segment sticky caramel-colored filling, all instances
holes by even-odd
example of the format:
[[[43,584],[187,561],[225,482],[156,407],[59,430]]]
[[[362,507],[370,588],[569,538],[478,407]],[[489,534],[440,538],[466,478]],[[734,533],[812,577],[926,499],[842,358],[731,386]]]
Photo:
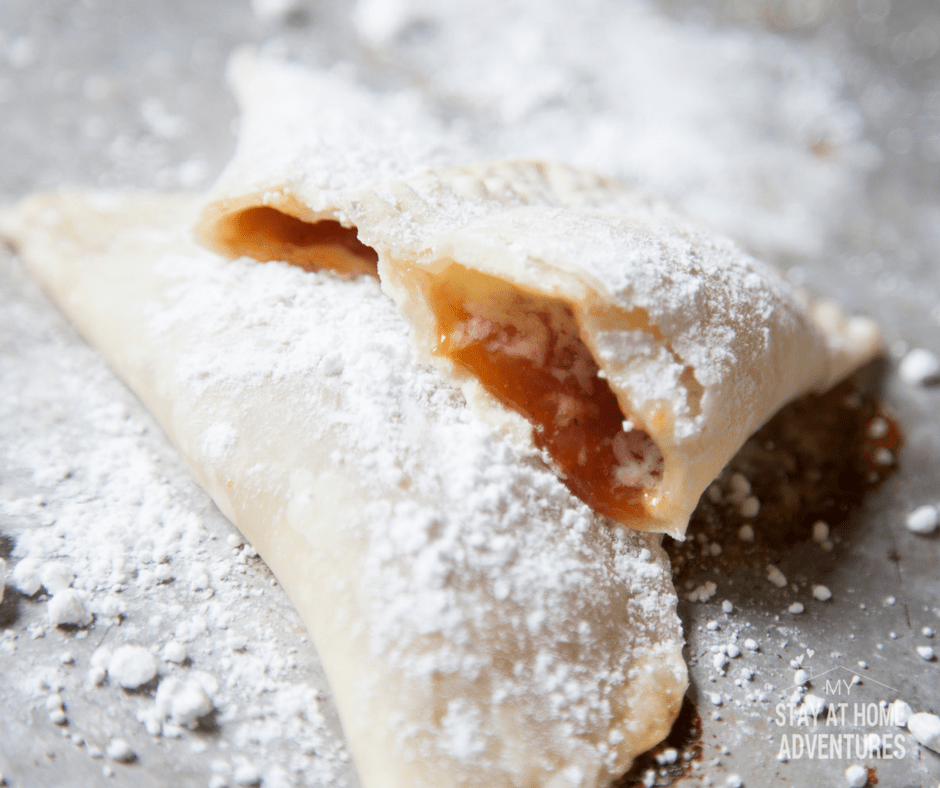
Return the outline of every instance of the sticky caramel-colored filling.
[[[487,391],[505,405],[527,418],[534,426],[535,445],[547,451],[571,491],[597,511],[623,522],[642,516],[644,492],[662,479],[663,460],[660,450],[643,430],[632,428],[605,379],[598,376],[599,368],[578,334],[578,328],[570,307],[560,300],[521,292],[500,280],[453,264],[431,287],[431,301],[436,314],[438,343],[433,351],[475,375]]]
[[[328,269],[350,276],[366,274],[377,277],[377,252],[358,241],[356,228],[347,228],[332,220],[306,222],[268,206],[257,206],[243,210],[228,217],[222,231],[222,242],[230,249],[263,261],[283,260],[308,270]]]

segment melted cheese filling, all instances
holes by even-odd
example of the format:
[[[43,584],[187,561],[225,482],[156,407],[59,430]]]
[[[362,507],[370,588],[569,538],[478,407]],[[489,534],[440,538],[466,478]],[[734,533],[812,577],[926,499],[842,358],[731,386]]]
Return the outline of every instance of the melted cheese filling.
[[[430,284],[430,296],[437,323],[438,342],[432,351],[476,376],[486,390],[498,400],[533,423],[535,444],[549,454],[570,490],[597,511],[624,522],[643,515],[645,492],[659,483],[663,470],[663,455],[647,433],[632,426],[581,338],[570,306],[558,299],[525,293],[496,278],[452,264],[441,278]]]
[[[263,261],[283,260],[308,270],[330,269],[345,275],[369,275],[377,277],[377,252],[358,241],[356,227],[348,228],[333,220],[322,220],[314,223],[306,222],[268,206],[258,206],[243,210],[228,217],[220,233],[220,241],[229,248]]]

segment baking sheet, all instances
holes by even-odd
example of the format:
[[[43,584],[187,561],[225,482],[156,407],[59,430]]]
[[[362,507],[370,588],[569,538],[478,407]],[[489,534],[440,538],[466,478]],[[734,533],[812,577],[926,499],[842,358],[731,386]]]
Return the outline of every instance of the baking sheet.
[[[808,527],[827,502],[774,510],[772,472],[806,447],[779,422],[742,452],[721,482],[721,503],[700,509],[687,544],[673,547],[692,679],[685,727],[634,771],[631,781],[723,785],[736,774],[747,785],[845,784],[844,768],[858,761],[883,785],[931,785],[940,781],[940,757],[907,738],[904,759],[778,759],[783,739],[804,729],[778,723],[777,704],[788,712],[798,666],[816,677],[808,692],[848,706],[849,724],[830,726],[829,733],[884,733],[888,728],[851,725],[853,706],[903,698],[917,711],[940,712],[940,668],[915,649],[940,643],[923,628],[940,629],[940,538],[909,533],[904,518],[915,506],[940,503],[940,388],[906,384],[897,377],[897,362],[912,346],[940,350],[940,54],[940,16],[929,3],[799,1],[566,7],[554,4],[310,3],[30,2],[8,0],[0,12],[0,201],[63,185],[199,189],[208,185],[233,151],[235,109],[222,80],[225,57],[246,41],[319,67],[347,69],[373,86],[415,89],[496,152],[569,157],[660,190],[767,255],[801,285],[881,321],[890,349],[885,363],[860,375],[842,397],[861,391],[845,426],[863,435],[878,401],[905,437],[897,459],[832,522],[832,550],[811,539]],[[155,423],[28,279],[10,249],[0,256],[0,447],[0,552],[13,568],[18,544],[42,532],[64,560],[92,550],[70,535],[64,515],[75,505],[130,520],[168,509],[191,525],[191,540],[167,561],[142,558],[154,545],[134,545],[102,594],[120,601],[120,614],[86,632],[47,626],[44,596],[25,598],[8,585],[0,614],[0,769],[9,785],[357,785],[315,654],[283,593],[189,476]],[[152,686],[133,692],[87,683],[94,650],[133,641],[159,649],[171,638],[186,643],[188,664],[160,663],[164,676],[204,671],[218,682],[213,718],[175,738],[150,736],[138,717],[152,702]],[[764,511],[752,519],[755,542],[743,542],[729,493],[736,470],[753,480]],[[635,64],[616,45],[631,18],[659,48],[634,42]],[[860,439],[849,458],[839,445],[816,452],[825,462],[865,460],[873,446]],[[127,739],[137,757],[123,764],[102,753],[115,738]],[[56,690],[63,699],[67,725],[52,722],[45,702]],[[734,643],[741,652],[719,670],[714,649]],[[787,577],[782,589],[767,580],[769,560]],[[862,679],[836,699],[834,677]],[[824,603],[812,595],[813,585],[826,585],[833,597]],[[152,572],[162,563],[172,570],[164,580]],[[787,155],[797,178],[784,178]],[[727,117],[743,107],[754,116]]]

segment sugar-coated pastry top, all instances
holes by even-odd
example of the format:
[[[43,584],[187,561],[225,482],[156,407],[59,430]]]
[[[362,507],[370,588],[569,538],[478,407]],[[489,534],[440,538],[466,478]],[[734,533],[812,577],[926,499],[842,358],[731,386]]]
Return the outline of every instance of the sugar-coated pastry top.
[[[356,230],[360,243],[377,253],[381,284],[413,326],[418,352],[463,385],[481,416],[515,434],[520,449],[545,450],[537,434],[554,426],[528,426],[531,414],[499,394],[478,372],[437,351],[445,307],[434,300],[440,283],[454,282],[470,270],[507,284],[525,298],[547,298],[572,312],[572,325],[619,404],[622,418],[653,441],[653,453],[636,461],[650,469],[662,455],[662,473],[637,496],[641,507],[601,505],[602,496],[581,495],[596,508],[635,528],[681,535],[703,490],[755,429],[794,396],[824,389],[878,353],[881,336],[871,320],[846,318],[836,306],[815,304],[769,267],[749,256],[728,239],[703,230],[665,204],[603,177],[553,162],[505,161],[460,164],[475,152],[406,94],[377,96],[339,76],[313,72],[243,53],[233,60],[232,77],[245,117],[237,154],[218,183],[197,231],[204,241],[225,254],[271,255],[271,248],[257,249],[258,239],[278,234],[246,226],[246,213],[263,206],[313,225],[330,221]],[[303,265],[311,245],[285,236],[275,255]],[[551,455],[561,476],[577,481],[578,467]],[[605,484],[616,487],[623,467],[610,463]],[[498,322],[518,328],[525,321],[506,314]],[[618,436],[602,438],[612,447]]]

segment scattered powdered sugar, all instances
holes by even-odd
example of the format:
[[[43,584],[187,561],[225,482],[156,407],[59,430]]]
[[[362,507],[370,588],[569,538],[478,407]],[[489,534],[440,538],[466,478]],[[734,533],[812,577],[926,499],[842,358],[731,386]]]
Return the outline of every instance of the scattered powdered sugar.
[[[882,417],[875,417],[870,423],[867,432],[870,438],[879,439],[884,437],[889,434],[890,427],[888,421]]]
[[[257,772],[276,785],[355,785],[324,678],[291,605],[249,546],[225,543],[232,530],[192,481],[184,465],[137,400],[24,281],[28,297],[0,308],[3,335],[17,337],[24,354],[4,357],[5,380],[22,400],[0,400],[4,472],[0,484],[0,509],[13,550],[7,561],[7,583],[20,594],[17,619],[0,632],[5,678],[0,694],[5,709],[36,706],[70,737],[44,740],[52,753],[59,745],[86,752],[89,759],[127,757],[152,773],[172,773],[198,743],[230,768],[226,784],[231,785],[235,750],[251,756]],[[184,692],[173,695],[166,726],[173,738],[156,747],[136,715],[152,705],[153,685],[124,690],[151,672],[143,652],[164,656],[156,691],[172,678],[183,682]],[[247,648],[238,652],[215,648],[237,618]],[[206,568],[206,581],[193,590],[187,578],[201,566]],[[121,664],[124,644],[143,647]],[[30,741],[43,739],[42,726],[29,729]]]
[[[54,595],[61,591],[70,587],[74,579],[74,575],[71,570],[68,564],[62,561],[51,561],[42,565],[39,570],[39,576],[43,586],[48,592]]]
[[[801,255],[816,255],[874,158],[861,138],[863,119],[858,109],[841,100],[840,70],[799,44],[774,35],[737,32],[672,20],[647,3],[572,3],[488,0],[463,7],[422,0],[359,0],[353,18],[361,39],[386,61],[422,74],[430,92],[460,107],[465,117],[479,120],[479,137],[490,138],[500,154],[571,161],[617,175],[679,202],[692,213],[764,250]]]
[[[292,14],[301,13],[303,6],[302,0],[250,0],[250,8],[258,20],[264,23],[274,23],[286,21]]]
[[[184,681],[176,677],[170,677],[160,682],[154,701],[153,715],[144,712],[145,725],[149,728],[152,719],[157,722],[156,730],[159,730],[166,720],[177,726],[193,726],[198,720],[211,712],[213,708],[213,704],[203,685],[195,678]]]
[[[740,512],[741,516],[751,518],[756,517],[760,510],[760,500],[753,496],[749,496],[740,504]]]
[[[116,650],[108,661],[107,672],[109,680],[127,689],[135,689],[155,678],[157,674],[157,664],[153,655],[146,649],[140,646],[126,645]]]
[[[898,375],[906,383],[913,385],[921,385],[940,377],[940,358],[932,351],[921,348],[916,348],[909,351],[900,362],[898,369]]]
[[[806,710],[811,717],[818,717],[826,709],[827,703],[825,699],[819,696],[812,694],[807,694],[804,700]]]
[[[42,585],[39,572],[40,564],[38,560],[28,558],[18,562],[14,567],[12,573],[12,578],[14,586],[18,591],[26,596],[32,596],[38,592]]]
[[[81,593],[71,588],[65,588],[54,594],[47,603],[47,612],[49,621],[52,626],[72,625],[85,626],[92,622],[92,616],[86,609]]]
[[[926,535],[935,531],[940,521],[940,512],[937,507],[931,504],[926,504],[916,508],[907,515],[905,519],[905,524],[908,530],[913,533]]]
[[[907,728],[918,742],[924,746],[940,754],[940,717],[934,714],[921,712],[910,716],[907,722]]]
[[[868,776],[865,768],[856,764],[848,766],[845,770],[845,778],[850,788],[862,788],[868,783]]]
[[[184,644],[174,641],[169,641],[164,647],[162,654],[164,660],[179,664],[184,662],[187,657],[187,652]]]
[[[131,761],[135,758],[135,754],[130,745],[124,738],[114,738],[108,745],[105,752],[111,758],[116,761],[125,763]]]
[[[708,581],[698,586],[692,591],[686,594],[686,598],[691,601],[706,602],[710,600],[717,592],[717,584],[713,581]]]
[[[901,727],[905,727],[913,713],[911,706],[901,699],[896,699],[891,706],[891,719],[894,725]]]
[[[674,748],[668,748],[656,756],[657,762],[661,764],[675,763],[678,758],[678,751]]]
[[[478,711],[461,700],[447,702],[447,709],[442,721],[443,735],[441,747],[447,754],[456,759],[470,762],[475,757],[483,754],[487,747],[486,740],[480,728],[480,716]]]
[[[235,769],[233,774],[233,778],[238,786],[250,786],[257,785],[261,780],[261,776],[257,768],[249,760],[241,759]]]
[[[222,740],[252,755],[252,761],[216,749],[210,786],[265,784],[334,784],[344,752],[324,731],[331,730],[318,710],[323,704],[320,681],[300,680],[289,664],[301,630],[283,602],[273,615],[263,614],[272,633],[254,625],[259,602],[271,604],[270,576],[238,545],[207,536],[219,534],[217,513],[207,511],[205,499],[186,500],[178,469],[151,451],[156,431],[137,403],[121,391],[88,353],[58,345],[62,359],[45,379],[63,387],[63,391],[33,391],[55,414],[112,400],[124,403],[124,416],[97,412],[74,437],[96,450],[75,452],[74,447],[53,437],[59,423],[51,419],[26,453],[11,442],[10,456],[19,456],[35,486],[4,487],[4,512],[50,534],[63,502],[78,488],[82,506],[95,509],[87,517],[63,524],[52,540],[17,539],[17,551],[10,559],[12,587],[39,600],[20,600],[20,609],[47,608],[41,569],[63,557],[75,566],[75,588],[94,617],[94,627],[74,630],[69,624],[55,632],[43,622],[30,631],[53,646],[55,660],[30,657],[30,681],[40,674],[61,689],[48,696],[50,720],[62,726],[67,720],[63,697],[69,698],[69,730],[83,732],[89,757],[100,757],[111,735],[127,736],[128,750],[142,752],[135,735],[146,744],[145,727],[132,721],[95,739],[90,713],[76,714],[86,698],[121,706],[138,699],[110,685],[85,690],[85,677],[94,670],[103,682],[108,659],[88,660],[78,636],[90,631],[89,643],[111,627],[106,644],[116,651],[123,642],[140,642],[169,661],[160,667],[185,683],[202,667],[220,680],[206,726],[218,724]],[[800,47],[770,36],[710,35],[703,30],[627,9],[636,18],[632,33],[639,40],[659,25],[664,38],[670,30],[691,46],[666,47],[661,63],[646,57],[647,96],[625,94],[614,103],[602,99],[610,89],[634,82],[617,76],[630,47],[608,58],[612,74],[601,82],[592,78],[590,61],[573,64],[547,25],[516,24],[508,32],[493,27],[493,42],[471,49],[473,63],[455,64],[453,36],[480,37],[475,25],[460,26],[448,21],[462,12],[438,7],[423,13],[418,3],[401,0],[374,0],[357,4],[358,29],[364,40],[386,53],[432,62],[430,88],[450,93],[447,99],[482,96],[480,104],[498,108],[486,118],[508,127],[502,133],[513,143],[516,135],[526,135],[518,149],[529,151],[529,139],[551,152],[572,138],[557,110],[561,89],[612,108],[581,131],[589,144],[563,151],[564,157],[618,157],[620,172],[669,191],[725,228],[743,227],[757,246],[788,250],[813,249],[841,202],[831,196],[847,190],[855,177],[851,107],[826,115],[839,79],[835,71],[817,81],[816,63],[804,59]],[[751,125],[762,113],[747,110],[760,103],[761,83],[771,85],[768,95],[782,97],[771,110],[790,120],[787,134],[764,138],[756,150]],[[648,139],[633,135],[643,144],[623,145],[618,129],[628,109],[659,106],[665,95],[677,105],[657,114],[652,128],[638,111],[629,128],[650,127]],[[703,86],[696,101],[681,101],[682,92],[662,91],[657,85],[675,83],[683,57],[696,64]],[[190,715],[182,708],[177,722],[170,715],[161,722],[169,735],[182,737],[159,742],[173,754],[185,753],[202,738],[180,721]],[[162,541],[167,523],[138,515],[138,511],[157,511],[168,501],[174,509],[167,520],[184,513],[196,523]],[[436,536],[437,522],[412,528],[400,517],[401,541],[417,551]],[[269,0],[251,4],[256,17],[266,24],[289,15],[295,2]],[[842,123],[849,124],[834,158],[813,153],[810,137],[818,133],[821,141]],[[223,458],[235,445],[224,423],[201,446],[208,457]],[[474,744],[472,722],[457,713],[451,718],[456,739]],[[20,64],[36,56],[32,42],[20,36],[9,48]],[[340,377],[347,361],[338,353],[321,360],[320,372]],[[74,673],[57,661],[64,641],[77,654]],[[493,70],[492,79],[455,81],[450,71],[463,68],[470,77]],[[699,584],[701,602],[708,602],[718,591],[715,582]],[[13,683],[0,694],[12,709],[21,700]],[[486,54],[508,40],[511,63]],[[731,204],[711,198],[720,184],[730,184]],[[706,153],[685,167],[689,139]],[[595,28],[599,50],[610,51],[607,30]],[[497,598],[510,598],[514,587],[508,580],[496,588]],[[633,48],[641,59],[644,45],[655,50],[655,35]],[[126,477],[115,483],[125,452],[128,458]],[[750,525],[741,527],[742,539],[752,541],[756,533]],[[124,430],[150,429],[129,443]],[[568,10],[549,7],[553,18],[569,19]],[[730,61],[721,57],[721,48],[739,48]],[[867,781],[865,770],[854,765],[853,778]],[[647,155],[658,145],[674,157]],[[751,682],[756,671],[745,666],[740,675]],[[276,760],[290,768],[290,777],[280,775]],[[228,634],[234,619],[244,633]],[[172,550],[174,542],[188,537],[182,550]],[[13,648],[18,640],[8,637],[0,645]],[[167,489],[163,503],[156,493],[163,483]],[[60,442],[59,451],[35,452]],[[119,552],[107,547],[114,539],[122,544]],[[593,8],[580,11],[589,25]],[[158,649],[175,632],[178,641]],[[94,500],[99,496],[110,504],[99,508]],[[912,383],[926,382],[921,369]],[[148,111],[150,121],[160,121],[159,113]],[[815,541],[832,548],[827,535]],[[747,656],[757,641],[746,639]],[[20,630],[20,653],[28,635]],[[589,90],[577,92],[583,78]],[[792,565],[794,582],[803,582]],[[795,184],[803,197],[793,198]],[[688,122],[689,115],[707,122]],[[44,671],[52,663],[57,674]]]
[[[826,542],[829,538],[829,526],[825,521],[819,520],[814,523],[812,527],[812,537],[814,541],[821,544]]]
[[[203,448],[204,454],[211,459],[217,459],[223,457],[233,446],[237,436],[231,425],[227,423],[217,423],[208,428],[206,432]]]
[[[822,601],[828,601],[833,596],[830,590],[826,585],[812,585],[812,593],[815,599]]]
[[[61,695],[57,693],[53,693],[46,698],[45,707],[48,713],[49,720],[54,724],[59,725],[64,725],[67,721],[67,716],[64,709],[64,703]]]
[[[768,564],[766,568],[767,579],[770,583],[779,588],[784,588],[787,584],[787,578],[778,567]]]

